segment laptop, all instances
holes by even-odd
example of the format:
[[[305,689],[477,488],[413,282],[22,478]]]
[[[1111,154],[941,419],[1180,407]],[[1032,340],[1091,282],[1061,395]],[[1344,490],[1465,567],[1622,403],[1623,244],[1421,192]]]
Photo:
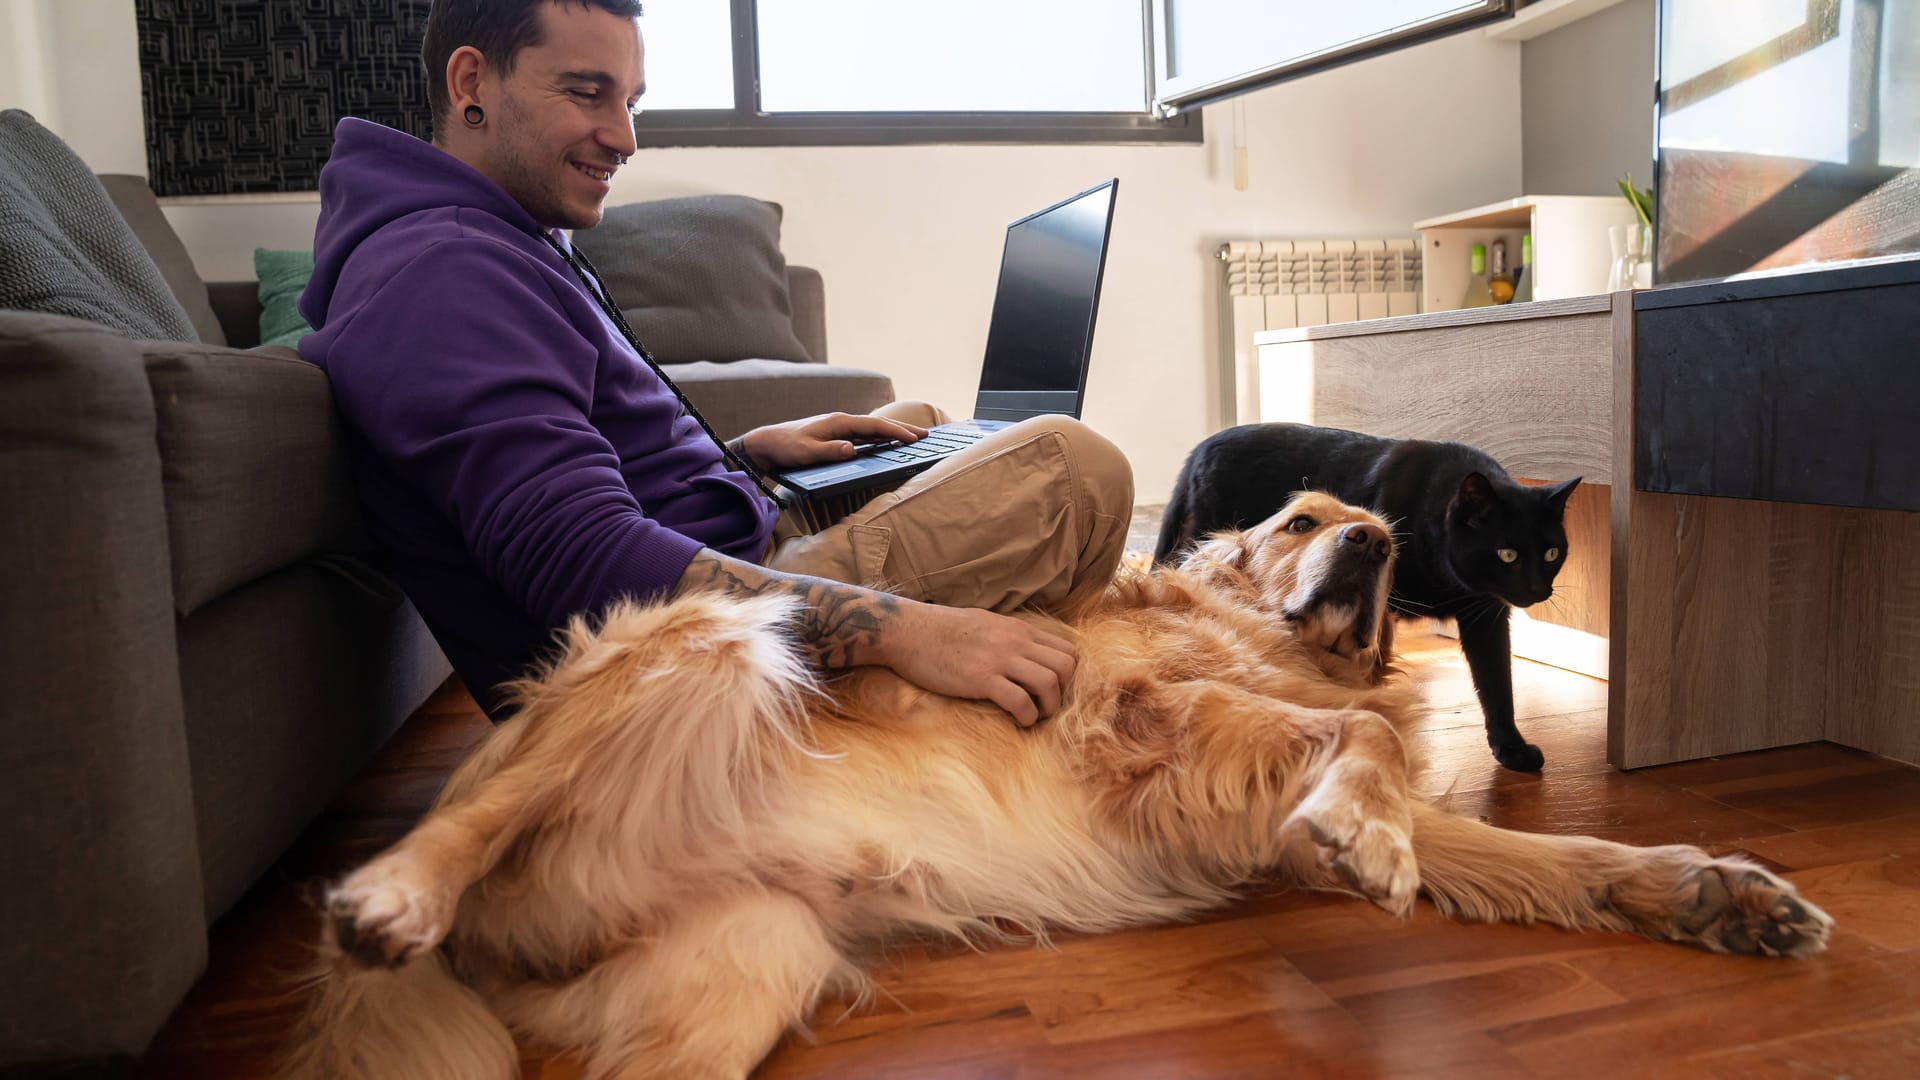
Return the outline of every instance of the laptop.
[[[1117,177],[1022,218],[1008,225],[973,418],[932,427],[926,437],[913,443],[879,443],[860,447],[854,459],[779,473],[775,477],[801,504],[868,488],[891,487],[989,435],[1029,417],[1050,414],[1080,416],[1117,185]]]

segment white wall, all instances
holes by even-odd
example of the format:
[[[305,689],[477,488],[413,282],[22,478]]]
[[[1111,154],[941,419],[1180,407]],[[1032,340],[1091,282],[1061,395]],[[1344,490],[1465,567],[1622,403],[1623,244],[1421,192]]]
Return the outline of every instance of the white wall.
[[[885,371],[902,396],[929,399],[961,414],[972,404],[1005,222],[1114,174],[1122,178],[1084,418],[1119,444],[1133,463],[1141,502],[1163,502],[1187,450],[1218,427],[1216,245],[1227,238],[1407,235],[1415,219],[1521,194],[1520,48],[1468,32],[1245,97],[1251,164],[1250,191],[1233,190],[1228,105],[1207,109],[1204,146],[930,146],[871,148],[695,148],[645,151],[617,177],[611,203],[699,192],[738,192],[776,201],[785,207],[783,248],[789,260],[821,269],[827,285],[829,340],[833,362]],[[61,0],[53,54],[64,64],[108,63],[103,82],[72,73],[58,80],[61,132],[98,171],[146,171],[127,159],[143,143],[131,5],[125,0]],[[253,246],[310,246],[315,203],[170,206],[167,212],[208,280],[250,278]]]
[[[58,122],[55,97],[50,83],[49,60],[54,40],[51,33],[51,0],[0,0],[0,109],[23,109],[51,128]]]
[[[1638,187],[1651,186],[1654,131],[1656,0],[1627,0],[1522,44],[1523,180],[1528,194],[1619,195],[1614,182],[1630,171]]]

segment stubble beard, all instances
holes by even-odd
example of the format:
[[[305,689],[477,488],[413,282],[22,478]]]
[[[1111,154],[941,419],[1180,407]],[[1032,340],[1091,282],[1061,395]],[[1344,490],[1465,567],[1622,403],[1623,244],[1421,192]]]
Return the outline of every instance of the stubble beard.
[[[525,139],[515,137],[502,140],[496,151],[494,171],[497,183],[544,228],[580,229],[597,225],[597,214],[590,218],[569,207],[558,187],[568,180],[554,169],[544,169],[531,151],[538,150]],[[534,133],[538,128],[512,98],[507,98],[501,105],[502,132]],[[562,160],[557,166],[558,170],[571,169]]]

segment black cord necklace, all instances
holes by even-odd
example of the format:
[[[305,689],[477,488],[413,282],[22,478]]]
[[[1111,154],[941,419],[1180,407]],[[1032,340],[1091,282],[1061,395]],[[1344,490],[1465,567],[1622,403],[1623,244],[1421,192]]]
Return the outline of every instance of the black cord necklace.
[[[677,399],[684,414],[691,416],[720,450],[727,464],[748,477],[763,494],[778,506],[782,501],[773,488],[743,453],[737,453],[720,438],[710,424],[644,347],[611,299],[598,272],[586,255],[570,245],[564,246],[549,232],[537,229],[537,234],[565,260],[586,287],[602,311],[621,332],[632,347]]]

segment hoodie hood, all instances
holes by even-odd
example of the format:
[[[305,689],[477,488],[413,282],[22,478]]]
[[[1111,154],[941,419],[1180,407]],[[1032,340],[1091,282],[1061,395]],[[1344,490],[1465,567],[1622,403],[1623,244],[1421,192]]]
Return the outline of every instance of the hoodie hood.
[[[540,228],[524,208],[487,176],[423,139],[364,119],[347,117],[337,123],[332,154],[320,174],[321,213],[315,226],[315,270],[299,299],[298,311],[315,330],[323,330],[346,264],[369,236],[402,218],[417,214],[451,217],[471,209],[521,228],[530,240]]]

